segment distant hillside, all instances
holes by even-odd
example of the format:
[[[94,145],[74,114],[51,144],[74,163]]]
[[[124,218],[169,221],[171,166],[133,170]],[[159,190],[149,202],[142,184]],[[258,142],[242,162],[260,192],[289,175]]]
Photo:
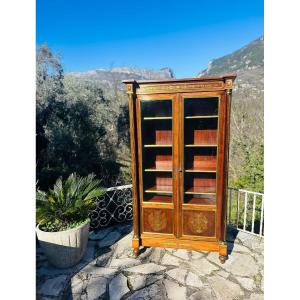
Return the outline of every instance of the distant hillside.
[[[76,77],[74,78],[85,80],[91,80],[99,83],[103,88],[109,88],[113,87],[117,85],[119,88],[123,89],[122,80],[128,79],[143,80],[158,79],[163,79],[174,78],[173,71],[169,68],[163,68],[159,70],[146,69],[142,68],[118,67],[110,69],[98,69],[85,72],[73,72],[66,74],[69,76]]]
[[[260,145],[263,145],[264,107],[264,37],[262,36],[236,51],[230,54],[213,60],[208,63],[208,67],[197,75],[198,77],[220,75],[227,73],[237,73],[237,78],[234,85],[233,94],[231,118],[231,135],[230,158],[230,164],[231,178],[238,178],[245,175],[245,161],[249,165],[252,163],[247,155],[252,155]]]
[[[260,98],[263,102],[264,78],[264,38],[262,36],[236,51],[230,54],[217,59],[214,59],[208,63],[208,68],[202,71],[197,75],[198,77],[218,75],[229,73],[237,73],[237,79],[235,83],[235,88],[234,90],[237,98],[246,93],[250,95],[251,98]]]
[[[264,63],[264,41],[263,36],[253,41],[240,49],[228,55],[213,60],[208,63],[208,68],[202,71],[198,76],[214,75],[219,74],[231,72],[239,72],[245,70],[252,70],[261,67],[263,67]]]

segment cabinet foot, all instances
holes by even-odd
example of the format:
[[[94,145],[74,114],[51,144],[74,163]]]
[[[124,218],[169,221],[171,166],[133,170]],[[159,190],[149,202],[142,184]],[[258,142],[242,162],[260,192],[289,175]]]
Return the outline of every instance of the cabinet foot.
[[[138,257],[139,253],[139,248],[133,248],[133,252],[135,257]]]
[[[221,264],[224,264],[226,260],[226,256],[222,255],[219,255],[219,259]]]

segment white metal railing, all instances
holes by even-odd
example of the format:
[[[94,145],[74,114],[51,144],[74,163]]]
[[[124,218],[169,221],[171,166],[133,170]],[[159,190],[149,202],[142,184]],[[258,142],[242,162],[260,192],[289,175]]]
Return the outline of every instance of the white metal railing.
[[[229,187],[228,190],[228,207],[227,216],[228,224],[232,225],[238,229],[238,230],[247,232],[251,234],[256,235],[263,237],[264,233],[264,194],[256,192],[240,189]]]
[[[227,223],[233,226],[238,230],[263,237],[264,233],[263,231],[264,223],[264,193],[253,192],[247,190],[228,187]],[[127,185],[112,187],[107,189],[106,199],[103,197],[99,203],[98,208],[93,212],[95,224],[95,227],[106,226],[108,221],[113,217],[115,219],[119,222],[124,220],[128,221],[132,219],[131,184]],[[111,202],[115,203],[114,211],[111,211],[107,208]],[[116,215],[120,213],[121,219]]]

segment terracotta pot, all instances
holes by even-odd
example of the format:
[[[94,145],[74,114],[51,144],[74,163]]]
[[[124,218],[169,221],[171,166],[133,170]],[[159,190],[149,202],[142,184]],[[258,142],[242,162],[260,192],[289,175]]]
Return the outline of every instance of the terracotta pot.
[[[76,264],[80,261],[84,254],[86,249],[89,235],[89,223],[87,223],[74,228],[69,230],[57,232],[46,232],[39,229],[39,224],[36,228],[36,231],[39,242],[42,248],[50,263],[59,268],[67,268],[72,266]]]

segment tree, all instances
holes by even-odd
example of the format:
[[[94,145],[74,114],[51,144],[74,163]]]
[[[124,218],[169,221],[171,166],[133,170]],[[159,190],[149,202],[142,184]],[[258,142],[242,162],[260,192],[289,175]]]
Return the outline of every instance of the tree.
[[[44,126],[46,125],[47,121],[57,102],[58,101],[63,99],[64,95],[64,91],[63,80],[64,76],[63,69],[58,56],[53,55],[49,47],[45,43],[38,48],[36,59],[36,144],[37,166],[39,169],[40,163],[39,158],[43,150],[47,147],[48,141],[45,135]]]
[[[54,183],[57,178],[61,176],[65,178],[71,173],[75,172],[82,176],[86,176],[90,173],[95,173],[105,187],[111,185],[119,175],[120,169],[119,165],[116,161],[116,152],[111,136],[112,126],[109,113],[110,107],[108,100],[104,97],[101,89],[93,83],[69,79],[64,77],[63,69],[58,56],[53,55],[48,46],[44,45],[39,48],[37,55],[37,166],[37,176],[39,188],[46,189]]]

